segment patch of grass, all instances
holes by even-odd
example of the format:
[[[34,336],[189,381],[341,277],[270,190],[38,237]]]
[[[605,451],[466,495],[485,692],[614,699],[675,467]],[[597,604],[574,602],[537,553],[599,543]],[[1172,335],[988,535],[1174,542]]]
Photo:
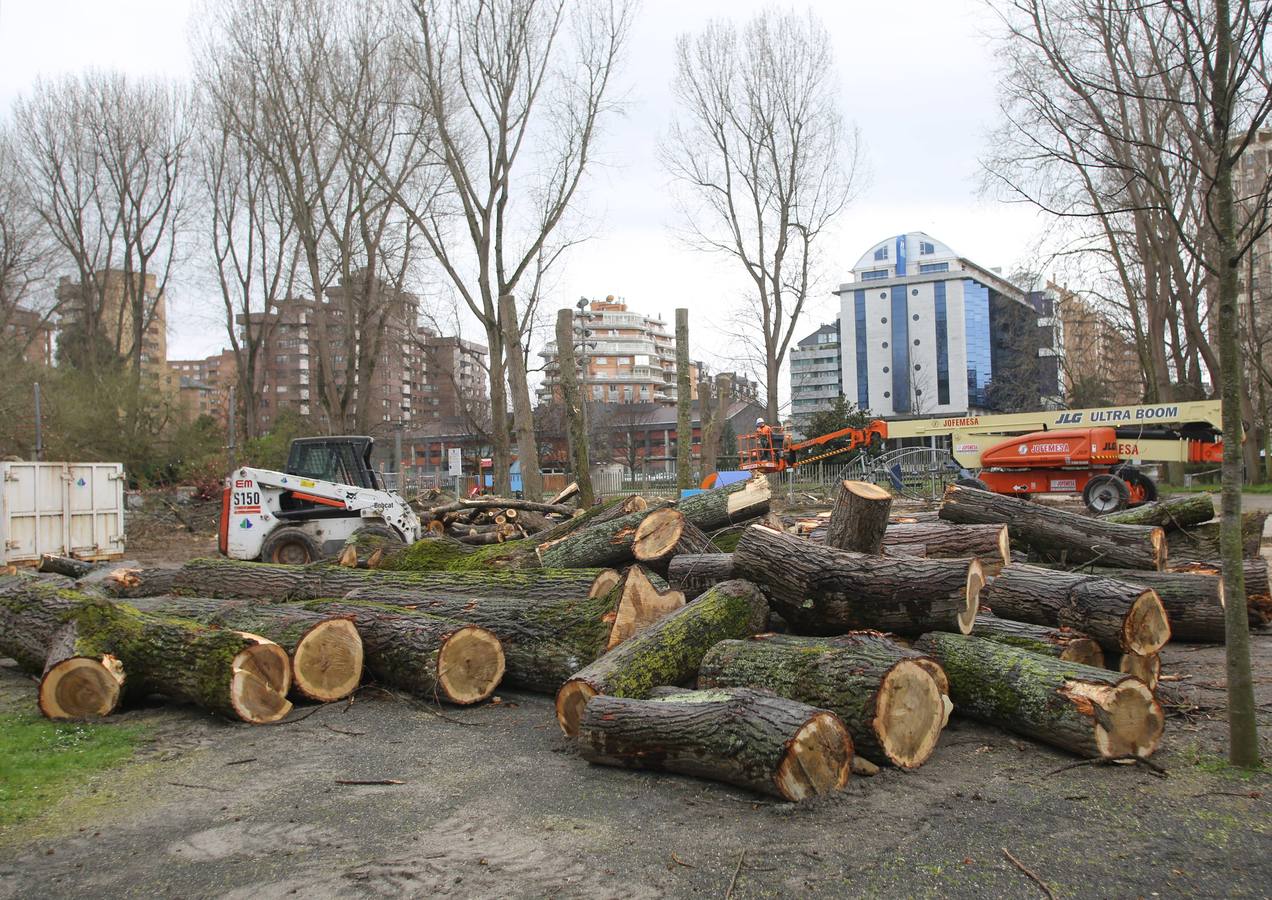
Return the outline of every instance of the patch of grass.
[[[1183,753],[1186,763],[1205,773],[1238,780],[1250,780],[1257,777],[1265,777],[1272,772],[1266,763],[1255,769],[1245,769],[1231,765],[1226,758],[1218,754],[1206,751],[1196,744],[1185,747]]]
[[[142,732],[141,727],[132,727],[50,721],[34,714],[0,716],[0,827],[8,826],[37,816],[92,774],[110,767],[130,757]]]

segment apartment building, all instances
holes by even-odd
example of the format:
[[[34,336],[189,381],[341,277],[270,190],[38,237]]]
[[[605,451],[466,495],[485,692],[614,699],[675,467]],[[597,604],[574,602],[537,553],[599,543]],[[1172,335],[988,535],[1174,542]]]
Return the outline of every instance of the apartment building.
[[[98,276],[100,281],[87,298],[78,278],[63,275],[55,292],[62,314],[61,325],[64,332],[80,323],[86,314],[96,311],[97,317],[96,326],[98,335],[123,358],[131,357],[134,347],[133,324],[133,304],[138,300],[143,303],[148,316],[142,336],[141,365],[143,373],[162,381],[167,372],[167,343],[166,298],[153,273],[148,273],[137,291],[139,276],[135,273],[130,276],[117,269],[107,269]],[[133,280],[133,289],[129,289],[129,276]]]
[[[843,393],[842,359],[839,320],[833,323],[825,324],[798,342],[790,351],[791,416],[798,427],[805,425],[814,413],[830,409],[833,404]]]
[[[16,350],[23,360],[31,364],[47,366],[52,365],[54,357],[54,328],[45,315],[37,311],[21,307],[14,307],[9,312],[0,335],[2,335],[6,350]]]

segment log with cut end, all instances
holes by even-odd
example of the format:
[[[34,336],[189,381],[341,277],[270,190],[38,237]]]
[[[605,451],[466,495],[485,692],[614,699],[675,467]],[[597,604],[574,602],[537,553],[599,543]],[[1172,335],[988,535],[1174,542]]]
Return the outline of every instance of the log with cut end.
[[[641,631],[570,677],[556,695],[556,714],[563,731],[570,736],[576,734],[583,709],[591,698],[599,694],[631,698],[645,697],[655,686],[680,684],[696,677],[701,659],[713,645],[722,640],[749,636],[765,628],[768,608],[763,596],[752,583],[736,580],[718,585],[693,602]]]
[[[959,524],[1006,524],[1013,540],[1023,542],[1040,554],[1064,555],[1067,562],[1083,562],[1098,559],[1102,564],[1138,569],[1161,570],[1166,566],[1167,548],[1165,532],[1160,527],[1116,524],[1012,497],[951,484],[946,490],[939,513],[941,519]]]
[[[343,616],[352,620],[361,638],[367,671],[381,683],[427,698],[459,705],[468,705],[488,699],[504,677],[505,659],[502,643],[491,631],[478,626],[377,604],[335,601],[331,602],[315,601],[304,606],[325,616]]]
[[[710,533],[729,525],[748,521],[763,515],[769,511],[771,492],[768,480],[765,476],[755,476],[743,482],[739,482],[682,499],[677,505],[677,509],[694,525],[704,532]]]
[[[1010,540],[1007,526],[994,524],[980,525],[955,525],[939,521],[891,524],[883,535],[883,548],[886,553],[889,548],[919,544],[926,550],[921,555],[927,558],[976,558],[980,560],[986,575],[996,574],[1001,568],[1011,562]]]
[[[87,575],[105,564],[87,561],[72,557],[67,557],[50,554],[42,554],[37,568],[40,573],[59,574],[74,579],[79,579]]]
[[[951,630],[966,633],[972,628],[983,580],[980,564],[975,560],[940,560],[862,555],[840,550],[755,524],[745,531],[733,555],[737,575],[760,584],[783,619],[795,630],[812,634],[832,634],[864,629],[915,635],[931,630]]]
[[[850,777],[853,754],[852,738],[834,713],[760,691],[738,688],[701,691],[677,691],[647,700],[601,696],[593,699],[582,714],[577,741],[583,758],[594,764],[677,773],[728,783],[793,802],[841,789]]]
[[[1071,628],[1039,625],[1001,618],[983,610],[977,614],[973,631],[975,636],[1039,654],[1054,656],[1066,661],[1075,662],[1101,668],[1105,662],[1104,652],[1098,642],[1086,635]]]
[[[1139,678],[1152,691],[1156,692],[1161,674],[1161,667],[1160,654],[1154,653],[1146,656],[1132,653],[1112,654],[1106,664],[1107,668]]]
[[[1160,597],[1150,588],[1114,579],[1025,565],[1011,565],[987,583],[979,599],[999,617],[1040,625],[1069,627],[1088,635],[1107,652],[1131,652],[1146,655],[1158,652],[1171,638],[1171,627]]]
[[[586,526],[555,542],[540,545],[537,552],[542,566],[561,568],[596,567],[609,567],[627,564],[634,559],[633,544],[637,530],[646,517],[661,507],[656,507],[624,515],[614,519]]]
[[[1164,714],[1149,688],[1135,677],[1042,655],[973,636],[933,633],[919,638],[914,647],[932,655],[943,665],[949,679],[955,711],[1089,758],[1147,757],[1156,750],[1164,729]]]
[[[1103,515],[1100,520],[1121,524],[1160,526],[1167,529],[1183,529],[1210,521],[1216,514],[1213,500],[1210,494],[1199,494],[1172,497]]]
[[[388,604],[404,615],[419,614],[477,625],[490,631],[502,642],[506,666],[505,680],[509,686],[553,694],[572,674],[589,664],[604,652],[611,634],[620,592],[619,586],[605,594],[595,597],[566,597],[556,600],[532,601],[509,595],[481,597],[446,597],[388,588],[367,588],[349,593],[348,602]],[[311,608],[323,608],[327,602],[317,601]]]
[[[684,592],[687,597],[697,596],[714,585],[735,578],[732,553],[709,553],[677,555],[671,559],[668,568],[668,581],[676,588]]]
[[[490,546],[475,546],[452,537],[431,535],[397,550],[387,550],[381,554],[375,568],[387,570],[413,572],[436,572],[486,570],[514,570],[538,567],[533,544],[527,541],[510,540]]]
[[[279,645],[288,653],[291,660],[293,690],[303,698],[327,703],[350,696],[361,681],[364,657],[362,641],[350,617],[318,613],[288,605],[205,598],[159,597],[137,599],[133,605],[146,612],[197,620],[203,624],[261,635]]]
[[[90,581],[92,587],[111,597],[120,598],[144,597],[161,595],[173,592],[176,582],[181,570],[178,566],[136,568],[122,567],[114,568],[105,573],[95,572],[86,580],[86,587]]]
[[[597,513],[593,520],[593,524],[598,524],[618,518],[622,516],[643,511],[649,508],[649,502],[641,495],[633,494],[623,498],[619,498]]]
[[[684,606],[687,599],[681,591],[668,589],[664,581],[660,589],[651,580],[647,571],[642,566],[632,566],[624,578],[613,626],[607,646],[609,650],[656,622]]]
[[[1181,530],[1174,530],[1167,532],[1168,549],[1172,566],[1216,560],[1222,557],[1219,541],[1220,524],[1216,521]],[[1268,512],[1244,512],[1241,517],[1242,557],[1248,559],[1259,559],[1264,526]],[[1104,565],[1118,565],[1105,561]]]
[[[678,554],[697,554],[711,552],[712,546],[710,538],[686,519],[680,511],[672,508],[665,508],[652,511],[646,516],[637,528],[633,540],[633,554],[636,560],[665,575],[670,559]]]
[[[869,482],[850,480],[844,480],[839,483],[833,508],[826,530],[825,544],[838,549],[878,555],[881,551],[884,533],[887,528],[892,502],[892,494],[884,488]]]
[[[941,688],[926,667],[915,661],[921,654],[901,646],[878,632],[861,632],[829,639],[764,634],[748,640],[720,641],[706,654],[699,669],[699,688],[736,687],[765,688],[782,696],[835,712],[851,734],[857,752],[876,763],[915,768],[925,763],[935,749],[945,720]]]

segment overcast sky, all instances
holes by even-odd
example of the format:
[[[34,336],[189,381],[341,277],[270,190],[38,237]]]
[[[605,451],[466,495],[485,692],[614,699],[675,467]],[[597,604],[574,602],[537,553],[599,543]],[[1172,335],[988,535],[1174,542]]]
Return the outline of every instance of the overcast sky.
[[[855,260],[874,242],[903,231],[924,230],[983,266],[1011,268],[1027,263],[1041,223],[1032,209],[978,198],[977,161],[996,116],[993,56],[985,39],[994,19],[983,0],[907,0],[903,3],[817,0],[808,5],[822,18],[834,40],[843,112],[860,129],[869,176],[858,199],[843,213],[823,246],[825,291],[807,309],[796,338],[834,317],[835,301],[828,289],[844,281]],[[558,306],[571,304],[580,296],[618,295],[638,310],[660,313],[670,322],[677,306],[689,306],[695,355],[726,363],[737,351],[716,326],[737,306],[742,286],[726,262],[683,247],[673,233],[680,220],[669,199],[669,183],[656,158],[656,144],[668,125],[674,37],[719,16],[743,20],[764,4],[758,0],[644,0],[621,76],[628,105],[624,117],[608,124],[598,167],[587,184],[583,217],[597,236],[572,252],[556,275]],[[190,74],[186,37],[196,0],[0,0],[0,99],[6,107],[38,77],[94,67],[183,78]],[[175,358],[207,355],[223,347],[218,298],[185,277],[171,291],[169,353]]]

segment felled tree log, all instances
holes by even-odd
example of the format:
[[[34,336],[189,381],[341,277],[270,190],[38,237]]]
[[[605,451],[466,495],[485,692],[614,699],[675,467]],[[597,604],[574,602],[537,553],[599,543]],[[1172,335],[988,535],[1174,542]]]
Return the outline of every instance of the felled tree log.
[[[710,538],[686,519],[682,513],[672,508],[654,510],[646,516],[637,528],[633,540],[633,555],[637,561],[665,575],[670,560],[674,555],[711,552],[712,546]]]
[[[1219,546],[1219,523],[1212,522],[1181,530],[1167,531],[1167,542],[1172,566],[1220,559],[1222,555]],[[1257,559],[1260,555],[1260,548],[1264,526],[1268,514],[1264,512],[1243,512],[1242,517],[1242,553],[1244,558]],[[1101,560],[1102,564],[1114,566],[1118,564]]]
[[[646,517],[660,507],[655,507],[582,528],[551,544],[540,545],[537,552],[540,561],[544,567],[566,568],[619,566],[634,560],[633,544],[637,530]]]
[[[767,477],[757,476],[747,480],[685,498],[679,501],[677,508],[687,520],[704,532],[710,533],[732,524],[743,522],[764,515],[769,511],[771,492]]]
[[[1114,579],[1023,565],[1011,565],[987,583],[979,598],[998,616],[1032,624],[1073,628],[1093,638],[1106,652],[1131,652],[1146,655],[1158,652],[1171,638],[1171,627],[1160,597],[1150,588]]]
[[[887,527],[892,503],[892,494],[884,488],[869,482],[844,480],[839,483],[833,508],[827,527],[825,541],[827,545],[838,549],[876,555],[881,553],[884,532]]]
[[[474,546],[444,535],[431,535],[397,550],[384,550],[374,568],[383,570],[417,572],[513,570],[539,567],[530,541],[512,541],[492,546]]]
[[[939,513],[941,519],[960,524],[1007,524],[1012,539],[1025,543],[1039,553],[1064,555],[1068,562],[1081,562],[1099,559],[1102,564],[1138,569],[1161,570],[1166,566],[1167,552],[1165,532],[1157,526],[1121,525],[994,493],[951,484],[946,490]]]
[[[689,597],[697,596],[714,585],[735,578],[732,553],[705,552],[707,553],[678,555],[672,558],[668,567],[668,582]]]
[[[665,582],[659,587],[652,582],[647,571],[641,565],[631,567],[625,575],[610,637],[607,646],[609,650],[668,615],[683,607],[687,601],[682,591],[668,589]]]
[[[637,494],[632,494],[608,505],[594,517],[591,524],[599,524],[616,519],[622,516],[647,510],[649,505],[645,498]]]
[[[864,629],[915,635],[931,630],[970,631],[975,617],[983,577],[977,560],[932,560],[902,557],[869,556],[838,550],[755,524],[747,529],[734,552],[734,567],[739,576],[760,584],[783,619],[797,631],[813,634],[832,634]]]
[[[140,610],[167,616],[193,619],[205,624],[259,635],[281,646],[290,656],[293,688],[302,698],[328,703],[349,696],[361,681],[364,653],[358,631],[349,617],[318,613],[287,605],[205,598],[169,597],[137,599],[133,605]]]
[[[1164,727],[1164,713],[1147,686],[1137,678],[1030,652],[972,636],[932,633],[919,638],[915,648],[931,654],[942,664],[950,680],[951,697],[958,712],[1089,758],[1108,758],[1128,756],[1147,757],[1157,749]]]
[[[598,697],[589,702],[580,722],[578,744],[583,758],[595,764],[670,772],[721,781],[793,802],[843,788],[850,776],[853,753],[852,739],[833,713],[764,692],[742,689],[672,692],[651,700]]]
[[[1105,659],[1104,653],[1098,642],[1086,635],[1071,628],[1037,625],[1001,618],[983,610],[977,614],[973,634],[978,637],[1044,655],[1054,656],[1062,660],[1097,667],[1104,667]]]
[[[566,505],[537,502],[526,499],[489,497],[477,499],[462,499],[427,510],[424,515],[429,518],[440,518],[449,513],[470,510],[495,510],[502,512],[507,509],[530,510],[542,513],[555,513],[571,515],[575,512],[574,508]]]
[[[547,693],[555,693],[572,674],[592,662],[605,651],[611,634],[620,592],[615,588],[606,594],[596,597],[573,597],[550,601],[528,602],[525,598],[503,595],[483,597],[441,597],[391,589],[364,589],[349,593],[349,602],[372,602],[398,607],[393,611],[409,614],[414,612],[480,626],[490,631],[502,642],[506,666],[505,680],[510,686]],[[320,601],[313,608],[325,608],[326,604]]]
[[[1119,524],[1160,526],[1167,529],[1181,529],[1208,522],[1215,517],[1216,512],[1211,494],[1176,496],[1100,516],[1100,520]]]
[[[735,580],[718,585],[693,602],[641,631],[570,677],[556,695],[556,714],[563,731],[570,736],[576,734],[583,709],[591,698],[599,694],[624,697],[645,697],[654,686],[683,683],[696,676],[700,662],[710,647],[721,640],[748,636],[764,629],[768,608],[764,598],[756,587],[748,582]]]
[[[1160,678],[1161,668],[1160,654],[1155,653],[1146,656],[1130,653],[1111,655],[1107,663],[1107,668],[1139,678],[1151,691],[1156,692]]]
[[[974,557],[980,560],[986,575],[994,574],[1011,561],[1010,539],[1006,525],[955,525],[939,521],[930,522],[891,524],[883,534],[883,546],[885,553],[889,548],[917,544],[924,546],[926,558],[963,558]]]
[[[325,616],[345,616],[352,620],[361,638],[367,669],[376,680],[419,696],[459,705],[468,705],[487,699],[499,684],[505,673],[505,656],[501,642],[490,630],[468,623],[459,622],[383,605],[362,602],[317,601],[304,604],[306,609],[314,610]]]
[[[856,752],[877,763],[915,769],[927,761],[938,742],[945,718],[941,692],[932,675],[912,658],[920,655],[875,632],[861,632],[835,639],[837,644],[829,646],[815,638],[803,639],[790,636],[761,635],[749,640],[727,640],[714,645],[703,659],[698,676],[698,688],[737,687],[765,688],[787,698],[830,710],[840,718],[852,736]]]
[[[86,561],[71,557],[66,557],[49,554],[43,554],[37,567],[39,572],[64,575],[73,579],[80,579],[103,564]]]

